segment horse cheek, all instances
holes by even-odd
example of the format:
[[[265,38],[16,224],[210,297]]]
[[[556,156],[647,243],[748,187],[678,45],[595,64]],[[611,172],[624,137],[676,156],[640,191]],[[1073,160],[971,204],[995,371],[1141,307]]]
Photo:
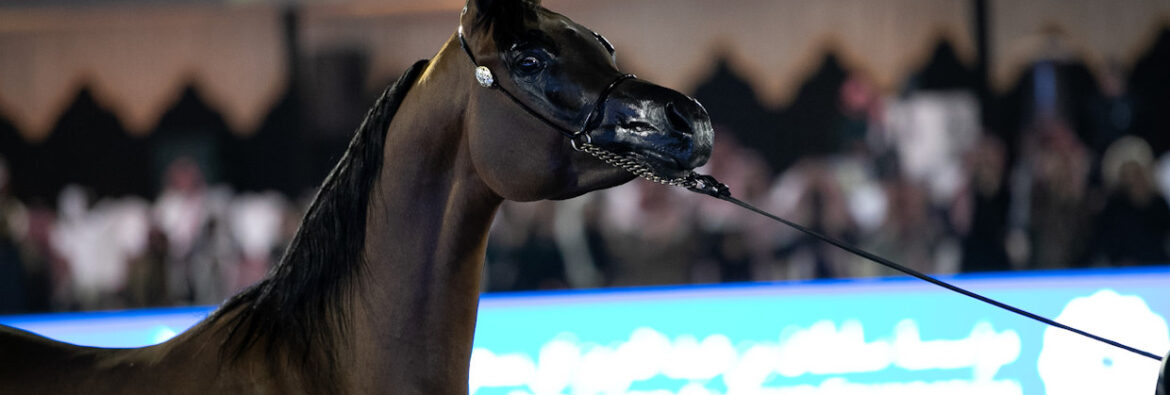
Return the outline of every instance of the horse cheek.
[[[564,171],[557,171],[565,166],[564,161],[547,155],[551,150],[544,146],[554,142],[541,138],[501,138],[500,134],[514,136],[542,132],[520,130],[515,126],[510,126],[510,133],[471,133],[469,140],[471,159],[476,172],[482,180],[491,190],[504,199],[515,201],[532,201],[545,199],[556,194],[565,187],[567,177],[557,177]]]

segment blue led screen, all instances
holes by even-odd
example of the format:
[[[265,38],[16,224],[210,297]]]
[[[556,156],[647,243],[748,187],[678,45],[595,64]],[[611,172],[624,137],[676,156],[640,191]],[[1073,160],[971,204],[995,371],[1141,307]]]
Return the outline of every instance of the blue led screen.
[[[471,390],[477,394],[633,393],[638,394],[1015,394],[1153,393],[1159,362],[1099,344],[913,279],[876,279],[792,283],[504,294],[488,294],[482,298],[472,359]],[[1037,272],[999,276],[970,276],[951,278],[961,286],[1045,316],[1162,355],[1170,348],[1170,331],[1165,320],[1170,311],[1170,267],[1138,270]],[[205,317],[211,308],[180,308],[113,312],[0,317],[0,322],[77,344],[124,347],[151,344],[165,340]]]

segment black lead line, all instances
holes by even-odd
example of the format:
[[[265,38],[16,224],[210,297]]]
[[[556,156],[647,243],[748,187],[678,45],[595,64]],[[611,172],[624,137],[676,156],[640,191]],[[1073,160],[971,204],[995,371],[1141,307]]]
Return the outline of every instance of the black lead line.
[[[732,196],[727,186],[707,175],[693,175],[688,178],[693,181],[687,186],[689,190],[714,197],[786,225],[853,254],[919,279],[963,295],[1048,325],[1062,329],[1157,361],[1164,361],[1161,356],[1067,325],[965,289],[922,273],[828,236],[755,207]]]

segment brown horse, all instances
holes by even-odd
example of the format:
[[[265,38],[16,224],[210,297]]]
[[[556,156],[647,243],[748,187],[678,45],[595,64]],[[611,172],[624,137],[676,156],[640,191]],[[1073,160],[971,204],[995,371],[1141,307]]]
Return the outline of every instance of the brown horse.
[[[416,64],[378,100],[351,142],[348,151],[324,183],[284,257],[265,280],[228,301],[209,318],[167,343],[139,349],[107,349],[78,347],[0,326],[0,393],[61,394],[384,393],[465,394],[486,238],[494,213],[503,200],[565,199],[632,180],[632,175],[573,148],[587,147],[617,155],[665,177],[676,177],[705,162],[713,140],[708,114],[692,99],[674,91],[623,75],[615,65],[612,46],[599,35],[528,0],[471,0],[461,15],[459,29],[433,59]]]

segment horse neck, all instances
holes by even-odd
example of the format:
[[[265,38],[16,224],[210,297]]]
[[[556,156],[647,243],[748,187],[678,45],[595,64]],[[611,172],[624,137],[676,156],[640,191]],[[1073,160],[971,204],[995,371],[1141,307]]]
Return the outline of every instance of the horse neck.
[[[469,88],[474,87],[469,66],[450,41],[426,70],[405,99],[387,133],[382,170],[373,187],[368,210],[364,255],[366,262],[354,288],[353,344],[356,349],[355,367],[369,370],[367,385],[383,388],[425,388],[427,393],[450,393],[466,391],[467,373],[476,316],[482,266],[488,231],[500,199],[480,181],[471,163],[463,122]]]

